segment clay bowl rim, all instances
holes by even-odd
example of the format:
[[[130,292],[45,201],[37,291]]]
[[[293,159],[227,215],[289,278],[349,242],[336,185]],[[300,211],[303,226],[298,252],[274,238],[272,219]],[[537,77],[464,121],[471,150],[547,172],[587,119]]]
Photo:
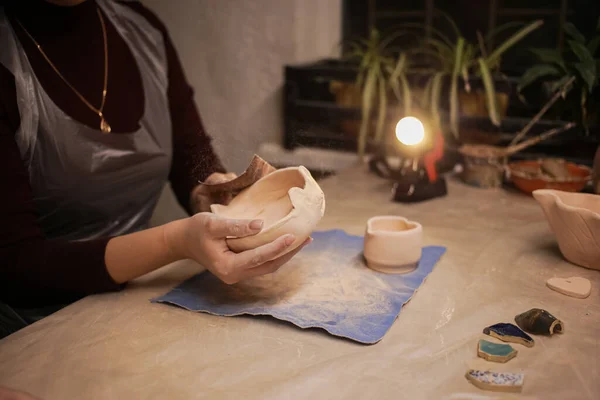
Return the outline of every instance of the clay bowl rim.
[[[252,185],[242,190],[240,194],[250,189],[255,185],[259,184],[260,182],[269,178],[279,173],[284,173],[290,171],[297,171],[304,178],[304,184],[302,187],[294,186],[290,187],[286,192],[291,204],[291,209],[285,216],[271,224],[263,226],[259,233],[259,234],[263,234],[277,228],[291,219],[294,212],[297,208],[294,204],[290,195],[290,191],[295,188],[305,191],[310,182],[309,179],[315,180],[309,170],[303,165],[282,168],[277,169],[262,177]],[[219,216],[223,215],[216,210],[226,209],[231,206],[234,201],[240,196],[238,194],[228,205],[214,204],[210,206],[211,212]],[[212,206],[218,206],[214,208],[214,210]]]
[[[532,192],[533,196],[537,201],[541,203],[535,195],[536,193],[541,194],[544,192],[548,192],[556,199],[555,202],[560,206],[572,212],[586,213],[591,215],[594,218],[600,220],[600,213],[591,210],[591,209],[575,206],[565,203],[561,197],[554,192],[558,192],[568,195],[566,196],[575,195],[581,197],[596,198],[598,195],[590,193],[572,192],[556,189],[537,189]]]
[[[544,158],[541,158],[536,160],[525,160],[509,163],[507,166],[511,176],[515,176],[521,179],[529,181],[541,181],[547,183],[588,183],[592,178],[592,169],[587,166],[566,161],[565,164],[588,173],[584,176],[573,176],[569,178],[554,178],[546,176],[533,177],[529,175],[524,171],[517,169],[520,166],[524,166],[528,165],[535,166],[540,166]],[[545,158],[549,160],[553,158]],[[545,189],[537,189],[541,191]]]
[[[420,232],[422,232],[422,225],[416,221],[412,221],[405,217],[400,216],[388,215],[382,215],[369,218],[367,222],[367,234],[372,235],[377,234],[381,235],[398,236],[403,236]],[[374,230],[371,225],[373,221],[384,220],[384,219],[397,221],[399,220],[403,221],[408,225],[414,225],[408,229],[400,231],[382,230]]]

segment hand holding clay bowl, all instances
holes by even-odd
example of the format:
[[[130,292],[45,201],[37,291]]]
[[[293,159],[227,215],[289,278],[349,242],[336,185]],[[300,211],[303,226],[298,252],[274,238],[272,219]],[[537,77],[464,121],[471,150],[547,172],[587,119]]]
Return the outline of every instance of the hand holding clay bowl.
[[[514,184],[522,191],[529,194],[536,190],[543,189],[554,189],[569,192],[578,192],[582,190],[587,183],[591,181],[591,169],[587,167],[566,162],[560,159],[545,159],[534,161],[523,161],[512,163],[508,166],[511,178]]]
[[[377,216],[368,220],[364,242],[364,255],[368,267],[379,272],[399,274],[397,273],[406,273],[414,270],[417,266],[422,254],[422,227],[419,223],[411,221],[399,216]]]
[[[232,251],[239,252],[250,250],[271,242],[281,236],[287,234],[293,234],[296,238],[294,242],[282,255],[295,249],[306,241],[324,214],[325,206],[325,200],[323,192],[308,170],[302,166],[276,170],[264,176],[242,191],[227,205],[212,204],[210,209],[213,213],[226,218],[239,219],[260,219],[264,221],[262,230],[256,235],[241,237],[230,237],[227,241],[228,245]]]

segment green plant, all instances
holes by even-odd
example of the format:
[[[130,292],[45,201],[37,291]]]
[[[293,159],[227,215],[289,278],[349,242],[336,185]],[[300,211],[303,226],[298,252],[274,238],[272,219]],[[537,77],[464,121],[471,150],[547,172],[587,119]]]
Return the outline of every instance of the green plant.
[[[440,126],[440,110],[441,90],[444,78],[450,78],[449,110],[450,130],[457,138],[459,134],[459,81],[462,80],[464,91],[471,92],[471,86],[469,82],[472,76],[481,77],[486,95],[486,104],[490,120],[496,126],[501,125],[493,74],[500,75],[499,69],[502,55],[533,31],[542,25],[543,21],[537,20],[521,28],[494,49],[489,49],[491,40],[499,33],[518,24],[508,23],[497,28],[484,37],[481,33],[477,31],[478,43],[471,43],[467,41],[451,18],[447,15],[442,13],[449,23],[455,36],[453,41],[438,30],[432,29],[432,36],[425,39],[420,47],[410,50],[409,54],[414,55],[420,54],[432,57],[435,63],[434,70],[428,69],[423,72],[431,75],[427,84],[423,104],[430,109],[435,124]]]
[[[405,33],[395,32],[383,38],[378,30],[372,29],[369,38],[349,42],[350,51],[344,57],[350,60],[354,59],[359,62],[359,66],[356,83],[361,93],[362,104],[361,109],[361,125],[358,140],[358,153],[362,161],[365,153],[370,124],[373,112],[377,112],[377,119],[374,138],[376,144],[381,142],[388,109],[388,93],[390,89],[398,101],[403,105],[405,113],[409,113],[411,105],[411,93],[406,74],[408,67],[408,60],[406,54],[401,53],[395,57],[390,46],[393,39]]]
[[[589,121],[590,107],[597,106],[594,104],[590,105],[588,99],[600,83],[600,59],[597,55],[600,45],[600,18],[597,24],[596,33],[591,39],[587,40],[572,23],[565,24],[565,31],[569,37],[567,44],[563,53],[556,49],[531,49],[532,53],[537,57],[540,63],[533,66],[525,72],[521,78],[518,88],[519,92],[538,80],[544,78],[548,79],[549,88],[554,94],[559,90],[564,100],[571,91],[577,92],[575,97],[577,101],[573,106],[581,116],[580,120],[586,132],[589,132]],[[565,85],[569,80],[573,80],[573,85]]]

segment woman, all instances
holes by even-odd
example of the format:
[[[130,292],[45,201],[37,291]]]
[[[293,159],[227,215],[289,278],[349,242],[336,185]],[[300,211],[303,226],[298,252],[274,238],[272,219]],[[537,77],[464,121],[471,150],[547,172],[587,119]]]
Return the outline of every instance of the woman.
[[[229,179],[235,174],[227,174],[211,146],[193,102],[193,96],[165,27],[151,12],[135,1],[87,0],[1,0],[5,5],[0,10],[0,323],[0,338],[55,309],[85,295],[122,289],[127,281],[179,259],[192,258],[228,284],[274,271],[296,254],[299,249],[277,258],[295,238],[285,236],[255,250],[234,254],[228,249],[224,237],[256,234],[261,229],[261,221],[226,220],[205,212],[215,199],[204,196],[199,182],[216,182]],[[148,230],[147,225],[164,184],[169,180],[180,203],[193,216]]]

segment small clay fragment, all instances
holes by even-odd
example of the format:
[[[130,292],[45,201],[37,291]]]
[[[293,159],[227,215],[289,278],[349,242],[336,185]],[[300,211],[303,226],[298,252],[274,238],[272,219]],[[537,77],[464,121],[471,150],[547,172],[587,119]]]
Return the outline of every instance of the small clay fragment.
[[[484,328],[483,333],[503,341],[508,342],[521,344],[527,347],[534,347],[534,340],[528,335],[524,332],[518,327],[513,324],[509,323],[499,323],[494,325]]]
[[[564,328],[563,323],[547,311],[539,308],[534,308],[516,316],[515,320],[518,326],[525,331],[530,333],[544,335],[552,335],[555,333],[564,333]]]
[[[550,278],[546,283],[549,288],[560,293],[571,297],[583,299],[587,298],[591,292],[591,283],[588,279],[580,277],[560,278],[556,277],[554,278]]]
[[[524,382],[524,374],[519,373],[501,372],[486,371],[471,369],[466,372],[466,378],[474,385],[481,389],[500,392],[521,392]]]
[[[548,175],[553,178],[560,179],[566,179],[570,177],[570,173],[563,159],[544,159],[541,163],[541,168],[542,172]]]
[[[518,352],[509,344],[500,344],[481,339],[478,344],[478,356],[488,361],[503,363],[505,363],[517,356]]]
[[[247,169],[238,177],[232,180],[226,182],[213,184],[199,182],[202,183],[201,188],[203,192],[208,193],[231,192],[237,192],[249,187],[265,176],[276,170],[276,169],[263,159],[255,154]]]

